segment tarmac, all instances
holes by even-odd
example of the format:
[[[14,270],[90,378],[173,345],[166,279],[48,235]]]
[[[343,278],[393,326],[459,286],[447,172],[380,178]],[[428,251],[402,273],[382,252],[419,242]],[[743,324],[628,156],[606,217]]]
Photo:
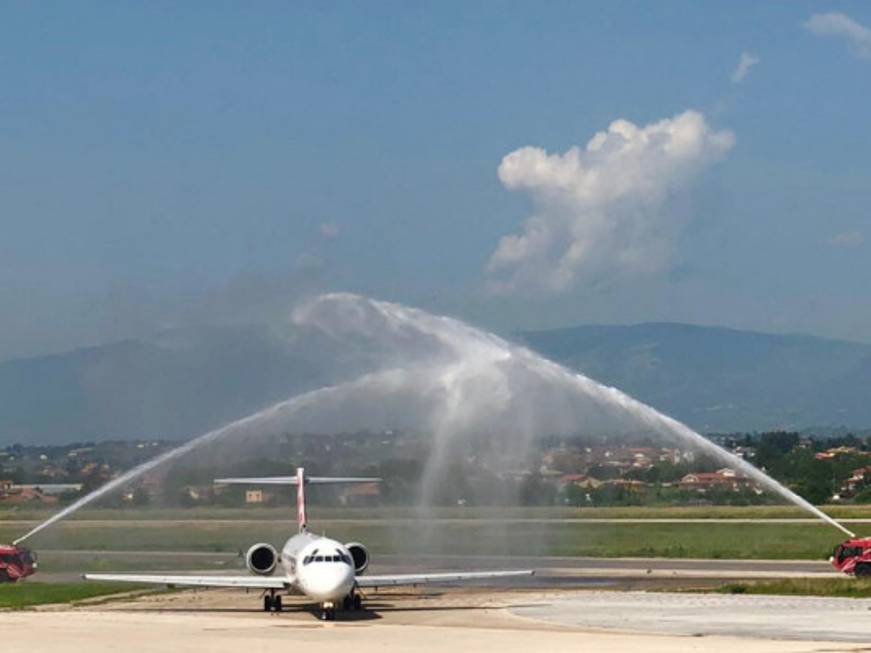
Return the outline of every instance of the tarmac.
[[[626,592],[586,592],[581,594],[549,598],[536,605],[528,605],[511,608],[513,614],[550,623],[589,629],[641,633],[653,635],[711,636],[739,636],[743,638],[840,642],[871,643],[871,599],[824,598],[820,597]]]
[[[416,554],[412,555],[379,555],[374,557],[370,573],[407,573],[419,571],[510,569],[535,569],[536,576],[525,579],[511,579],[507,586],[528,589],[603,587],[626,589],[656,587],[660,589],[692,580],[702,586],[714,585],[719,581],[736,580],[798,578],[843,578],[826,560],[725,560],[646,558],[607,558],[548,556],[436,555]],[[78,571],[53,572],[41,571],[36,579],[42,582],[70,582],[80,578],[80,571],[99,559],[102,571],[118,568],[120,572],[140,566],[143,570],[192,571],[199,573],[243,573],[241,560],[234,554],[204,552],[71,550],[41,550],[41,560]],[[500,587],[506,584],[503,580],[489,584]]]
[[[287,597],[282,614],[263,613],[259,593],[236,590],[185,591],[108,600],[98,599],[80,607],[48,606],[29,611],[3,613],[0,652],[97,653],[122,650],[240,652],[317,647],[352,647],[355,653],[406,651],[446,652],[496,650],[502,653],[538,651],[669,652],[698,651],[751,653],[871,650],[862,645],[871,642],[871,600],[674,593],[665,590],[680,588],[708,589],[732,578],[839,577],[825,561],[771,561],[579,558],[510,556],[394,555],[377,557],[371,573],[401,573],[414,570],[535,568],[535,577],[492,581],[483,586],[432,586],[420,589],[383,591],[367,597],[363,612],[338,613],[338,621],[323,623],[300,597]],[[74,566],[94,555],[111,565],[114,559],[129,565],[148,560],[216,573],[244,573],[236,556],[203,552],[54,551]],[[40,574],[39,581],[68,581],[71,573]]]
[[[279,614],[260,612],[258,594],[235,591],[176,592],[72,608],[60,607],[2,614],[4,653],[101,653],[105,651],[126,651],[238,653],[308,648],[350,650],[358,653],[494,651],[505,653],[598,651],[605,653],[760,652],[807,653],[869,650],[860,643],[871,641],[871,624],[868,601],[758,597],[586,591],[508,591],[451,589],[446,591],[388,592],[368,597],[364,611],[339,614],[336,622],[321,622],[301,600],[287,599],[287,610]]]

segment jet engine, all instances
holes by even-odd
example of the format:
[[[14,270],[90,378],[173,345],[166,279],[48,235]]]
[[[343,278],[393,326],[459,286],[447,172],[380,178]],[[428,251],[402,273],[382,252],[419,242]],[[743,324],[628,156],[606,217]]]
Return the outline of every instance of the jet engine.
[[[278,554],[275,548],[271,545],[267,543],[259,543],[250,547],[245,556],[246,564],[247,568],[253,573],[259,575],[271,575],[275,569],[278,561]]]
[[[352,557],[352,558],[356,575],[362,575],[369,566],[370,557],[367,549],[360,543],[353,542],[345,545]]]

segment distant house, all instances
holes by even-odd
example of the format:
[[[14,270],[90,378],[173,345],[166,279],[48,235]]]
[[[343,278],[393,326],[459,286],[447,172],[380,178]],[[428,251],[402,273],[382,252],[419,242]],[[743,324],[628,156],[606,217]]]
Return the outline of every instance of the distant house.
[[[682,458],[681,451],[677,449],[662,448],[658,458],[659,462],[669,463],[676,465],[680,463]]]
[[[250,489],[246,491],[245,496],[245,500],[246,504],[262,504],[264,501],[264,492],[260,489]]]
[[[839,456],[848,455],[859,455],[868,456],[869,452],[860,451],[855,447],[842,446],[840,447],[831,448],[823,452],[819,452],[815,454],[815,459],[820,460],[831,460]]]
[[[610,479],[602,482],[601,485],[607,487],[619,488],[628,492],[642,492],[647,488],[649,484],[638,480],[624,479],[621,478],[617,479]]]
[[[838,498],[848,498],[853,496],[867,485],[871,484],[871,466],[868,466],[856,469],[851,472],[851,476],[843,483],[838,493]]]
[[[871,466],[867,466],[852,471],[850,480],[861,481],[871,481]]]
[[[87,477],[94,473],[97,469],[97,463],[93,462],[88,462],[82,466],[79,470],[79,474],[83,477]]]
[[[381,497],[379,484],[374,482],[351,485],[343,491],[339,498],[341,504],[347,506],[368,506],[377,505]]]
[[[55,505],[58,501],[57,497],[44,494],[41,490],[37,488],[28,487],[16,489],[0,497],[0,502],[4,505],[18,505],[30,503],[37,503],[48,506]]]
[[[559,478],[558,482],[558,486],[562,491],[571,486],[583,489],[594,489],[602,485],[602,481],[584,474],[567,474]]]
[[[10,491],[33,490],[39,490],[42,494],[51,496],[64,494],[70,492],[79,492],[84,485],[80,483],[43,483],[41,484],[32,484],[12,485]]]
[[[626,451],[628,455],[627,457],[633,468],[638,469],[648,469],[652,466],[654,462],[659,460],[662,451],[651,448],[627,448]]]
[[[51,479],[63,479],[68,476],[68,472],[64,469],[53,464],[49,464],[42,467],[38,472],[41,477]]]
[[[737,491],[742,488],[747,487],[750,483],[749,479],[735,472],[735,470],[728,468],[724,468],[715,472],[701,473],[702,472],[688,474],[683,477],[678,484],[681,489],[686,490],[692,490],[703,493],[708,490],[719,489],[728,489],[733,491]]]

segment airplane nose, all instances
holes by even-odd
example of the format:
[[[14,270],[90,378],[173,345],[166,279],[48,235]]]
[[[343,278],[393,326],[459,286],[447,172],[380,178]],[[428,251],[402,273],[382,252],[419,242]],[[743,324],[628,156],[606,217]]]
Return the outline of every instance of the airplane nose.
[[[337,600],[342,599],[350,593],[354,584],[354,574],[352,569],[345,565],[328,568],[324,568],[311,570],[315,573],[307,573],[301,583],[306,594],[312,598],[320,601]]]

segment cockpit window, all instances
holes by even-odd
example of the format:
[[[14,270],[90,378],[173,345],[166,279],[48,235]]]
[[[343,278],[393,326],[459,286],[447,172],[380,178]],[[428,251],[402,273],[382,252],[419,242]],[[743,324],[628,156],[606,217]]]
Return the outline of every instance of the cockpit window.
[[[337,550],[335,551],[335,555],[317,555],[317,549],[303,559],[303,565],[307,565],[313,562],[320,562],[343,563],[353,567],[353,564],[349,556],[344,554]]]
[[[303,565],[307,565],[311,563],[315,558],[315,554],[317,554],[318,550],[319,549],[314,549],[309,555],[305,557],[303,561]]]

